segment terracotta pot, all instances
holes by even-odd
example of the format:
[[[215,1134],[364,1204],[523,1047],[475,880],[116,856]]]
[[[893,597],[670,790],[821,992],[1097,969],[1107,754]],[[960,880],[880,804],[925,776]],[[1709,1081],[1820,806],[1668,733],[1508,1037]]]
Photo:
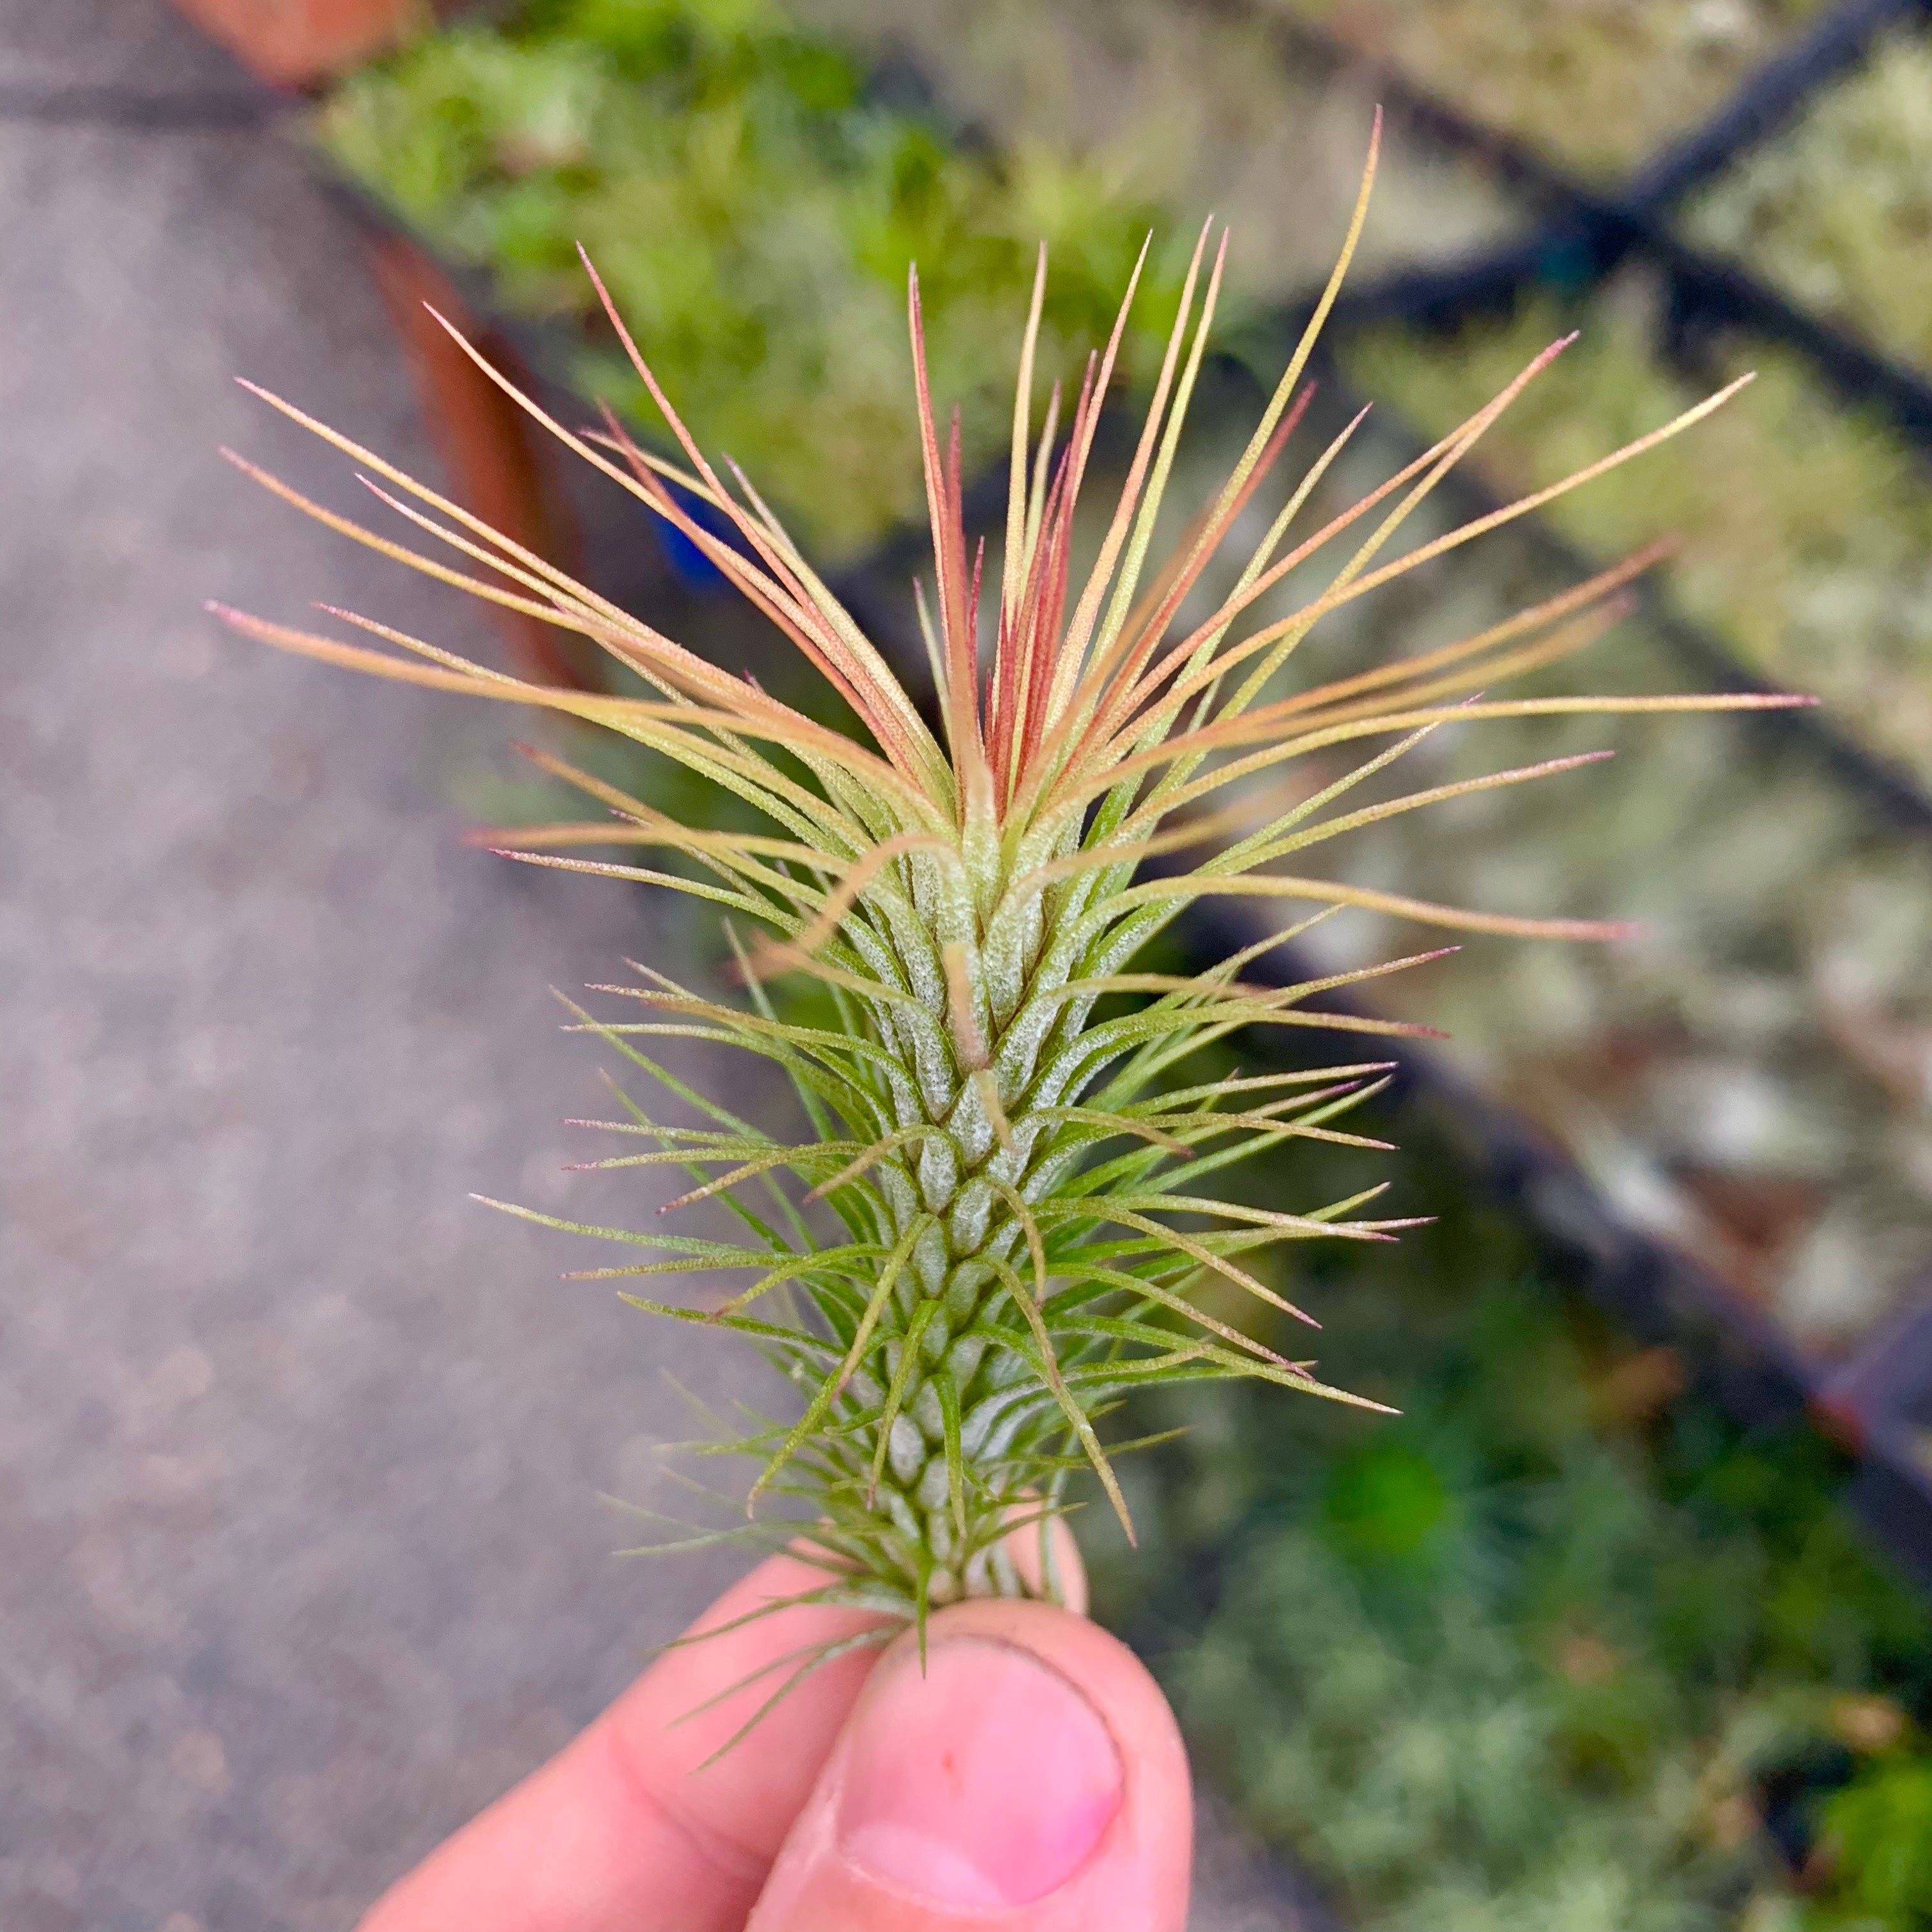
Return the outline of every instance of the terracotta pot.
[[[428,253],[404,238],[392,236],[372,244],[376,278],[410,359],[422,401],[447,472],[446,494],[517,544],[566,571],[575,568],[579,541],[574,520],[552,472],[548,440],[436,321],[431,308],[444,316],[506,377],[527,391],[530,380],[508,344],[474,324],[447,275]],[[535,681],[588,690],[600,687],[601,653],[586,640],[520,613],[493,605],[516,671]]]
[[[181,10],[263,79],[284,86],[305,86],[321,81],[367,60],[429,23],[432,14],[428,0],[176,0]]]

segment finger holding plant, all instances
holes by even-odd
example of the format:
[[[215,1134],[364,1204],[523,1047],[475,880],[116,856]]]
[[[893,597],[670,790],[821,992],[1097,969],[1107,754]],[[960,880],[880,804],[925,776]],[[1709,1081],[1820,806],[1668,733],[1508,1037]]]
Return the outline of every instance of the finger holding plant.
[[[691,825],[545,754],[612,817],[517,832],[512,856],[694,894],[728,915],[747,992],[742,1006],[686,988],[647,965],[574,1022],[668,1092],[685,1118],[662,1121],[622,1090],[608,1168],[668,1165],[695,1178],[673,1208],[716,1199],[736,1218],[734,1241],[532,1219],[631,1245],[651,1257],[587,1279],[740,1271],[744,1287],[709,1312],[633,1294],[638,1306],[746,1334],[796,1386],[796,1414],[758,1425],[734,1446],[757,1459],[751,1523],[718,1535],[802,1543],[823,1580],[796,1600],[861,1609],[922,1628],[930,1608],[972,1596],[1061,1595],[1047,1528],[1086,1470],[1132,1529],[1098,1421],[1145,1384],[1246,1378],[1372,1408],[1216,1312],[1228,1289],[1305,1322],[1254,1270],[1282,1242],[1389,1240],[1404,1222],[1364,1214],[1382,1189],[1288,1212],[1220,1199],[1220,1171],[1296,1139],[1384,1148],[1339,1124],[1381,1085],[1386,1060],[1204,1082],[1188,1059],[1248,1026],[1312,1027],[1386,1036],[1416,1029],[1310,1007],[1317,995],[1435,955],[1282,988],[1244,979],[1252,962],[1342,905],[1366,906],[1448,929],[1579,940],[1614,937],[1616,926],[1506,917],[1355,888],[1300,869],[1306,853],[1353,827],[1466,791],[1524,782],[1589,761],[1564,758],[1360,806],[1349,796],[1446,722],[1563,713],[1724,710],[1805,701],[1756,696],[1497,698],[1487,693],[1582,649],[1614,623],[1648,552],[1472,637],[1351,676],[1268,695],[1325,615],[1646,451],[1727,400],[1737,384],[1566,480],[1390,557],[1402,526],[1563,344],[1538,356],[1496,400],[1344,512],[1303,533],[1304,512],[1356,425],[1314,454],[1211,610],[1181,617],[1280,470],[1306,406],[1305,370],[1364,223],[1373,148],[1346,245],[1316,313],[1232,472],[1158,563],[1153,541],[1220,296],[1228,240],[1202,231],[1120,494],[1091,560],[1076,568],[1075,518],[1136,290],[1069,404],[1055,388],[1036,432],[1032,368],[1046,286],[1042,256],[1021,351],[1004,542],[994,568],[965,531],[958,432],[942,439],[927,384],[916,275],[909,318],[934,562],[919,612],[937,695],[937,730],[735,465],[722,476],[689,436],[607,297],[610,320],[682,452],[680,463],[640,447],[620,428],[575,435],[478,361],[545,428],[701,549],[851,706],[866,737],[847,737],[698,656],[287,403],[265,399],[372,472],[370,489],[440,550],[422,555],[247,471],[332,527],[434,577],[596,643],[651,694],[622,696],[534,686],[349,612],[333,613],[388,648],[351,644],[224,610],[247,634],[297,653],[400,680],[575,716],[671,759],[756,812],[754,832]],[[650,1057],[655,1040],[694,1036],[776,1061],[794,1084],[812,1135],[784,1142],[716,1104]],[[1135,970],[1136,956],[1192,904],[1220,896],[1300,908],[1286,926],[1192,975]],[[1288,614],[1257,620],[1261,600],[1317,556],[1335,564],[1324,590]],[[808,1024],[768,990],[790,974],[815,980],[837,1024]],[[1297,762],[1347,746],[1362,755],[1339,779],[1294,783]],[[593,845],[676,854],[688,872],[574,855]],[[1016,1560],[1014,1530],[1039,1526],[1037,1559]],[[728,519],[727,541],[686,506]]]

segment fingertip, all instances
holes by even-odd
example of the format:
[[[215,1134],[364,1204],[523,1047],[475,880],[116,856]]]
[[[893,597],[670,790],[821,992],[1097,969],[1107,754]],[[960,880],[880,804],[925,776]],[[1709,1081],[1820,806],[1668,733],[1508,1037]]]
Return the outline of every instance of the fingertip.
[[[1192,1839],[1191,1792],[1185,1750],[1167,1702],[1142,1663],[1119,1641],[1079,1616],[1040,1602],[981,1599],[940,1612],[928,1624],[924,1669],[910,1636],[898,1639],[878,1664],[779,1858],[751,1923],[755,1932],[934,1932],[994,1923],[1026,1932],[1179,1932],[1185,1924]]]
[[[721,1598],[598,1721],[619,1748],[688,1816],[768,1864],[794,1820],[884,1644],[862,1641],[885,1628],[876,1616],[812,1600],[832,1581],[825,1570],[794,1554],[782,1553],[767,1558]]]
[[[1166,1696],[1139,1658],[1120,1640],[1082,1614],[1040,1601],[981,1598],[946,1610],[928,1625],[928,1644],[969,1639],[1004,1646],[1024,1654],[1066,1679],[1102,1717],[1136,1779],[1148,1796],[1179,1796],[1191,1807],[1191,1782],[1184,1744]]]
[[[810,1600],[829,1581],[826,1573],[793,1556],[770,1558],[717,1601],[676,1645],[560,1755],[484,1812],[385,1896],[364,1922],[362,1932],[738,1932],[878,1654],[878,1648],[843,1648],[879,1622],[862,1613]],[[721,1750],[801,1666],[823,1654],[830,1660],[798,1680],[741,1744]]]

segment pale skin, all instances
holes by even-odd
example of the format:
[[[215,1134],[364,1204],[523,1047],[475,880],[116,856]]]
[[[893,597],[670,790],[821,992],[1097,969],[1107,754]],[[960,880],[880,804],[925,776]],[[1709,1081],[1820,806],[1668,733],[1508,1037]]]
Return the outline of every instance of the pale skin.
[[[359,1932],[1184,1932],[1192,1838],[1190,1786],[1184,1747],[1165,1698],[1132,1652],[1073,1609],[988,1599],[942,1610],[930,1622],[924,1671],[910,1634],[838,1658],[778,1705],[744,1742],[706,1764],[781,1679],[769,1676],[692,1716],[694,1707],[782,1655],[866,1629],[865,1616],[812,1606],[788,1607],[701,1642],[670,1650],[570,1745],[464,1828],[374,1906]],[[769,1558],[717,1601],[693,1628],[701,1631],[824,1582],[824,1574],[786,1554]],[[1070,1595],[1084,1606],[1084,1583],[1069,1538],[1058,1564]]]

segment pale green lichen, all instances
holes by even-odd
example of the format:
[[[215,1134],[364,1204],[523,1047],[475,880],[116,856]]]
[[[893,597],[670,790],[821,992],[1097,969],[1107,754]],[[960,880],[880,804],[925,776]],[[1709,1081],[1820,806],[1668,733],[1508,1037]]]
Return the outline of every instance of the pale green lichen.
[[[1366,333],[1346,345],[1344,366],[1369,394],[1384,399],[1432,436],[1466,412],[1468,398],[1488,393],[1498,374],[1574,326],[1582,333],[1486,441],[1476,466],[1507,491],[1549,481],[1569,468],[1577,453],[1669,416],[1717,377],[1754,368],[1758,377],[1744,406],[1729,412],[1667,472],[1606,484],[1564,500],[1552,512],[1557,526],[1586,548],[1611,555],[1663,533],[1695,535],[1669,572],[1672,594],[1760,677],[1817,692],[1855,736],[1932,789],[1932,471],[1881,422],[1845,406],[1800,358],[1760,340],[1726,338],[1714,346],[1712,368],[1690,375],[1656,353],[1656,294],[1634,275],[1611,287],[1580,314],[1549,300],[1530,302],[1508,322],[1474,321],[1447,340],[1391,328]]]
[[[1859,70],[1824,92],[1797,124],[1762,144],[1691,202],[1684,214],[1684,232],[1698,245],[1739,261],[1802,308],[1854,333],[1885,354],[1932,373],[1932,39],[1921,26],[1890,34]]]
[[[1810,1350],[1834,1356],[1867,1336],[1919,1285],[1932,1198],[1932,853],[1862,800],[1810,740],[1727,721],[1660,735],[1614,720],[1600,730],[1534,719],[1437,735],[1410,754],[1437,784],[1480,772],[1502,741],[1512,761],[1614,747],[1618,758],[1592,784],[1590,812],[1573,816],[1556,794],[1465,796],[1428,815],[1365,825],[1336,850],[1344,878],[1366,890],[1463,896],[1508,908],[1614,908],[1637,922],[1639,932],[1611,948],[1526,950],[1474,941],[1412,980],[1372,988],[1375,1010],[1445,1028],[1439,1052],[1490,1095],[1521,1108],[1569,1148],[1616,1213],[1701,1260]],[[1498,536],[1462,569],[1419,572],[1329,626],[1310,668],[1332,676],[1430,649],[1559,582],[1534,542]],[[1705,674],[1659,636],[1633,621],[1595,653],[1592,681],[1606,689],[1685,688]],[[1340,970],[1382,956],[1400,925],[1359,909],[1312,931],[1301,943],[1312,964]],[[1377,442],[1372,414],[1355,469],[1341,465],[1321,508],[1339,504],[1402,457],[1403,439]],[[1620,544],[1668,526],[1673,486],[1684,471],[1704,477],[1704,448],[1686,448],[1687,461],[1612,532]],[[1587,337],[1531,387],[1518,407],[1561,440],[1562,413],[1536,397],[1586,347]],[[1443,388],[1456,381],[1451,347],[1407,344]],[[1756,404],[1750,389],[1710,429],[1719,444]],[[1701,500],[1694,511],[1724,556],[1723,516]],[[1623,498],[1614,476],[1565,502]],[[1484,440],[1512,450],[1512,412]],[[1587,412],[1589,386],[1573,382],[1567,400]],[[1597,424],[1642,422],[1642,403]],[[1758,448],[1757,464],[1802,462]]]
[[[881,62],[911,62],[958,110],[1004,147],[1067,147],[1098,157],[1127,197],[1173,210],[1212,208],[1240,239],[1240,257],[1230,262],[1230,288],[1256,305],[1298,298],[1319,286],[1330,266],[1332,237],[1346,224],[1358,180],[1360,140],[1378,96],[1372,80],[1352,63],[1317,58],[1289,44],[1264,7],[1198,5],[1180,0],[792,0],[797,17],[836,34]],[[1357,256],[1360,275],[1473,253],[1506,238],[1525,218],[1520,201],[1473,163],[1451,156],[1394,118],[1385,129],[1373,220]]]
[[[1560,164],[1594,180],[1624,175],[1709,116],[1823,4],[1823,0],[1267,0],[1315,22],[1370,58],[1394,65],[1415,86],[1447,100],[1473,121],[1528,142]]]

